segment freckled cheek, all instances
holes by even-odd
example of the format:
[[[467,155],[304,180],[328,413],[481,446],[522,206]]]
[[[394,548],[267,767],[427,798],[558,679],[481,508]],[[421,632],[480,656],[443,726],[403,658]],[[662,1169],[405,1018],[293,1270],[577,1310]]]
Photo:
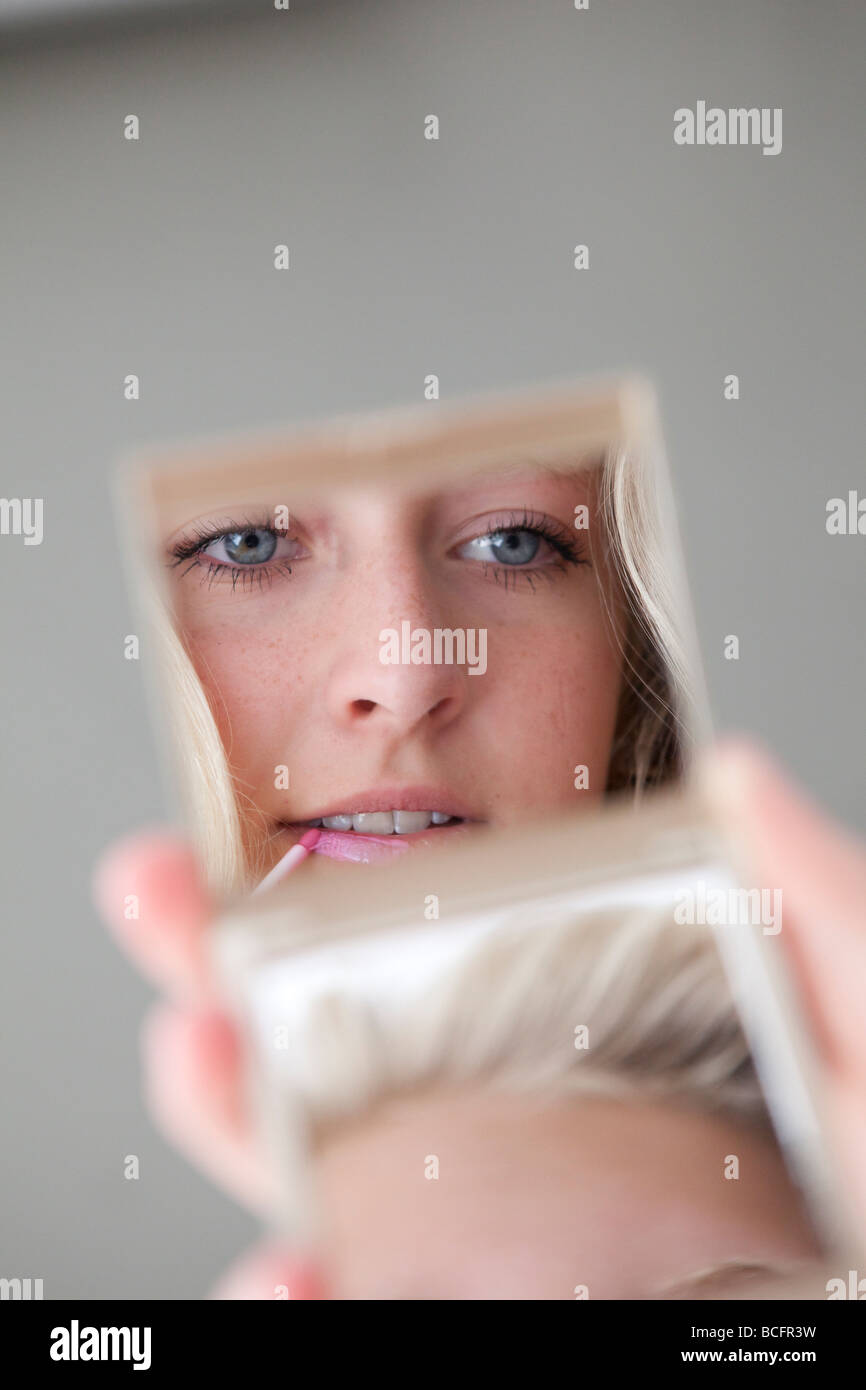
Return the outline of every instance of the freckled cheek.
[[[507,800],[527,808],[542,809],[553,805],[574,805],[577,797],[602,796],[605,787],[621,680],[621,658],[602,634],[586,642],[552,634],[545,641],[536,636],[515,650],[503,667],[487,668],[491,684],[487,711],[496,746],[507,750]],[[589,788],[578,793],[574,787],[574,767],[580,763],[589,767]]]
[[[261,635],[253,638],[243,630],[192,635],[195,665],[209,699],[224,748],[231,749],[231,768],[247,785],[247,791],[272,783],[274,765],[289,758],[292,731],[303,728],[303,715],[311,700],[310,684],[313,669],[310,657],[313,640],[294,632],[290,643],[284,632],[271,638]]]

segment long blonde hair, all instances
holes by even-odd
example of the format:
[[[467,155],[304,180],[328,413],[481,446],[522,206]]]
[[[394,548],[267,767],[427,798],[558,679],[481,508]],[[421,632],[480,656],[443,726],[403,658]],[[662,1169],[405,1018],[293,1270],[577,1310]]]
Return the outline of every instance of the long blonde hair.
[[[611,755],[607,791],[626,791],[638,798],[646,788],[663,783],[680,775],[694,739],[695,669],[680,595],[686,593],[679,555],[663,549],[673,535],[664,511],[673,505],[662,489],[662,476],[653,459],[618,447],[606,452],[601,467],[599,507],[613,568],[628,607],[629,619],[622,639],[624,676]],[[213,712],[193,663],[163,603],[157,602],[153,616],[154,636],[162,651],[172,731],[193,840],[211,890],[220,895],[243,892],[263,873],[265,840],[255,829],[256,809],[235,785]]]
[[[608,452],[601,472],[600,509],[615,573],[628,606],[629,620],[623,640],[624,677],[609,768],[608,791],[629,789],[638,798],[644,790],[680,776],[695,742],[698,704],[696,646],[683,598],[688,590],[680,552],[675,546],[673,498],[662,486],[665,478],[655,460],[620,448]]]

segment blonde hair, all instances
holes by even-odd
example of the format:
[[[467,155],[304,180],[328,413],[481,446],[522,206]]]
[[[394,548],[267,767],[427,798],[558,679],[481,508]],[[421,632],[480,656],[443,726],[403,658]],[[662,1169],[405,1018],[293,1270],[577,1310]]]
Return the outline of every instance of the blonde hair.
[[[386,1098],[429,1088],[475,1084],[489,1089],[522,1090],[554,1099],[574,1095],[667,1101],[705,1113],[719,1113],[768,1130],[769,1121],[749,1050],[714,943],[707,932],[677,925],[670,910],[637,909],[561,915],[549,922],[529,921],[520,914],[483,935],[468,935],[444,962],[422,958],[422,969],[414,969],[396,939],[389,948],[389,963],[403,959],[406,968],[388,971],[392,983],[383,994],[381,968],[359,969],[357,956],[311,973],[312,986],[293,976],[304,1001],[289,1006],[294,1032],[281,1056],[287,1058],[287,1094],[311,1137],[367,1111]]]
[[[198,861],[203,867],[209,889],[216,895],[244,888],[248,875],[241,816],[226,754],[203,686],[166,607],[157,595],[151,594],[151,626],[164,680],[162,708],[168,710],[168,729],[180,774],[180,791],[185,803],[186,821]]]
[[[611,754],[607,791],[628,791],[638,798],[646,787],[662,784],[681,773],[693,739],[692,716],[695,707],[692,666],[687,650],[676,586],[685,592],[678,556],[663,551],[663,542],[670,539],[663,510],[671,504],[661,491],[661,473],[652,458],[619,448],[608,450],[601,464],[600,512],[614,572],[630,612],[622,642],[624,675]],[[190,656],[174,629],[166,608],[159,603],[154,625],[156,641],[162,647],[168,704],[173,708],[172,731],[193,835],[209,887],[218,896],[247,890],[264,873],[266,840],[254,823],[266,819],[234,783],[213,713]],[[611,629],[617,631],[605,598]]]
[[[623,642],[624,678],[609,768],[608,791],[630,789],[638,798],[646,787],[657,786],[681,774],[691,749],[696,701],[693,660],[688,651],[680,594],[687,588],[679,554],[663,553],[662,541],[675,533],[669,522],[673,507],[672,498],[662,492],[662,474],[652,458],[619,449],[609,451],[601,474],[600,507],[615,574],[630,614]]]

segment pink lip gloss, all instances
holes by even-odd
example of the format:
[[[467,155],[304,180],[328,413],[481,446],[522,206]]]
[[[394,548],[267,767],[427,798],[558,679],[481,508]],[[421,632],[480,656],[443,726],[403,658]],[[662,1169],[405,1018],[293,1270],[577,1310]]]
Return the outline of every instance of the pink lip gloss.
[[[338,832],[325,829],[322,833],[317,852],[328,858],[350,862],[372,864],[390,861],[411,849],[411,842],[397,835],[385,836],[368,836],[355,832]]]
[[[321,830],[317,828],[312,828],[303,835],[298,843],[291,848],[256,887],[252,893],[257,894],[273,886],[297,868],[309,855],[315,848],[321,836]]]

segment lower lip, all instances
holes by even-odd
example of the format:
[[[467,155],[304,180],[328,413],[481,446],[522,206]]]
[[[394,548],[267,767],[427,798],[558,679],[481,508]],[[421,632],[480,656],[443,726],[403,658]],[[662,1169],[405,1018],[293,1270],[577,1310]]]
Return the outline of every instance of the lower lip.
[[[422,849],[449,842],[472,830],[472,823],[460,822],[459,824],[402,835],[377,836],[323,829],[313,853],[335,860],[358,863],[382,863],[398,858],[408,851]],[[287,827],[300,838],[303,827]]]

